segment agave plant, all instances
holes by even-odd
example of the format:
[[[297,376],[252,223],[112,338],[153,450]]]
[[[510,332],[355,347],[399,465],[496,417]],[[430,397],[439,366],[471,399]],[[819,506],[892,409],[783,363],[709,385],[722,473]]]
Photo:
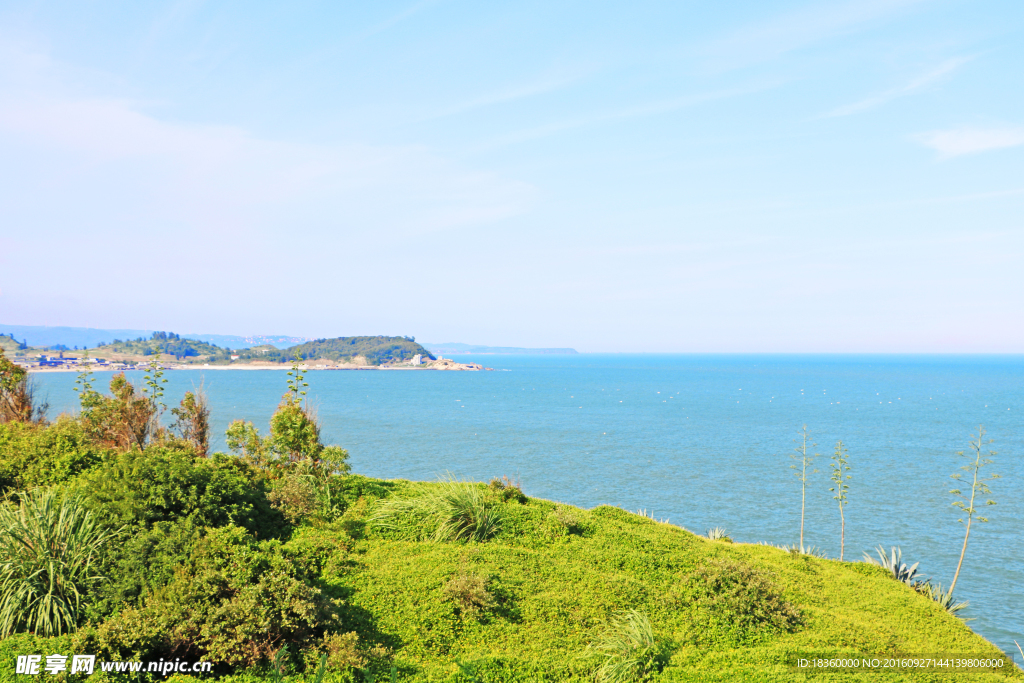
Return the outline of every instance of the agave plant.
[[[103,529],[76,497],[61,498],[55,490],[38,489],[20,494],[19,505],[0,505],[0,638],[22,630],[49,636],[75,631],[87,589],[100,579],[92,565],[103,546],[114,534]]]
[[[824,559],[826,558],[825,552],[817,548],[817,546],[802,546],[798,545],[790,546],[785,544],[780,546],[775,546],[795,556],[802,555],[806,555]]]
[[[645,680],[658,669],[664,654],[655,637],[650,620],[645,612],[632,609],[617,614],[611,619],[605,632],[587,648],[588,654],[596,655],[602,660],[595,673],[596,680],[600,683],[629,683]]]
[[[724,527],[715,527],[707,530],[706,537],[710,540],[725,540],[730,541],[732,540]]]
[[[939,584],[932,584],[929,580],[915,585],[915,588],[922,594],[936,602],[947,611],[952,614],[956,614],[962,610],[969,606],[969,602],[954,602],[952,589],[946,590]]]
[[[896,580],[911,586],[918,582],[917,570],[919,563],[915,563],[908,567],[902,560],[902,553],[900,547],[892,547],[891,552],[887,553],[883,546],[879,545],[876,549],[878,560],[871,557],[868,553],[864,553],[864,561],[884,568],[891,573]]]

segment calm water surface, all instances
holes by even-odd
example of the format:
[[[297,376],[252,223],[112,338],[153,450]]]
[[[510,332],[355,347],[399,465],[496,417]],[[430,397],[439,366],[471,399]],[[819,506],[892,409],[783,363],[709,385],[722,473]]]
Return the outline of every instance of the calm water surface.
[[[318,410],[326,442],[345,446],[355,472],[377,477],[431,480],[449,473],[481,481],[503,475],[520,478],[526,494],[587,507],[605,503],[648,512],[699,533],[723,525],[736,541],[794,544],[799,538],[800,486],[789,466],[798,430],[806,423],[821,455],[808,485],[805,542],[836,558],[839,553],[839,514],[828,490],[829,457],[838,438],[848,445],[852,476],[847,509],[846,558],[855,559],[879,544],[900,546],[906,559],[946,586],[952,579],[964,534],[948,493],[970,436],[983,423],[997,453],[989,470],[1003,476],[991,484],[996,505],[985,510],[991,522],[974,526],[956,596],[969,602],[970,626],[1009,653],[1024,636],[1021,612],[1024,605],[1024,464],[1024,357],[585,355],[572,356],[460,356],[497,369],[493,372],[369,371],[308,371],[309,395]],[[284,371],[221,371],[210,370],[168,371],[167,404],[202,382],[210,397],[216,435],[234,418],[250,419],[266,433],[268,420],[286,387]],[[55,413],[77,407],[73,373],[35,374]]]

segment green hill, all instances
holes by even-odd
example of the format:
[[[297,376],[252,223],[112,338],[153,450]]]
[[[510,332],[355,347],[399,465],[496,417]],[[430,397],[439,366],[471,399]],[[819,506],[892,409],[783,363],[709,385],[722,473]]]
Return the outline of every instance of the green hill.
[[[135,339],[125,340],[116,339],[91,351],[92,355],[100,355],[105,352],[110,353],[147,356],[157,354],[164,354],[172,356],[179,360],[202,359],[210,361],[227,360],[230,355],[230,351],[209,343],[192,339],[184,339],[179,335],[172,332],[155,332],[151,337],[147,338],[140,337]]]
[[[0,347],[8,358],[12,358],[18,355],[23,355],[24,353],[23,344],[9,336],[5,335],[0,335]]]
[[[315,340],[280,350],[269,347],[259,347],[240,353],[241,359],[286,362],[294,359],[303,360],[328,360],[338,362],[351,362],[358,357],[364,358],[369,365],[378,365],[411,360],[415,355],[421,355],[426,360],[433,360],[434,356],[412,338],[406,337],[371,336],[355,336]]]

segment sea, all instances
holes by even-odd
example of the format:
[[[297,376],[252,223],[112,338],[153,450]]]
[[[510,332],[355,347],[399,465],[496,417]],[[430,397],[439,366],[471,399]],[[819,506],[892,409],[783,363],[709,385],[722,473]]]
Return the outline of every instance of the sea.
[[[977,507],[988,522],[973,524],[956,593],[971,628],[1020,661],[1014,641],[1024,642],[1024,356],[572,354],[455,356],[494,369],[481,372],[312,370],[305,373],[309,400],[322,423],[324,442],[347,448],[354,472],[374,477],[431,480],[448,477],[485,481],[502,475],[519,482],[528,495],[588,508],[611,504],[701,533],[720,526],[737,542],[799,545],[802,485],[792,467],[805,425],[816,455],[806,485],[804,545],[835,559],[840,554],[840,514],[830,489],[830,459],[840,439],[849,451],[845,560],[858,560],[878,547],[901,549],[903,560],[945,587],[952,581],[965,536],[950,489],[966,487],[950,478],[968,463],[969,441],[985,429],[983,477],[1000,475],[989,483],[993,505]],[[171,406],[188,390],[202,386],[210,398],[215,450],[225,450],[223,434],[230,420],[245,419],[267,433],[269,418],[286,390],[287,373],[277,370],[240,371],[196,369],[167,371],[166,402]],[[41,373],[33,376],[53,415],[78,408],[73,373]],[[96,373],[99,388],[110,373]]]

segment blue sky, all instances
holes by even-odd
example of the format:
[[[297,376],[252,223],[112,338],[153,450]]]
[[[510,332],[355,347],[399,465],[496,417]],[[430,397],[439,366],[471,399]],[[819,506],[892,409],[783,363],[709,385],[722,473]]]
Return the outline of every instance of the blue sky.
[[[160,329],[230,334],[414,334],[420,340],[527,346],[572,346],[582,351],[755,352],[1024,352],[1024,3],[940,0],[709,3],[467,2],[440,1],[388,3],[1,2],[0,10],[0,323]]]

